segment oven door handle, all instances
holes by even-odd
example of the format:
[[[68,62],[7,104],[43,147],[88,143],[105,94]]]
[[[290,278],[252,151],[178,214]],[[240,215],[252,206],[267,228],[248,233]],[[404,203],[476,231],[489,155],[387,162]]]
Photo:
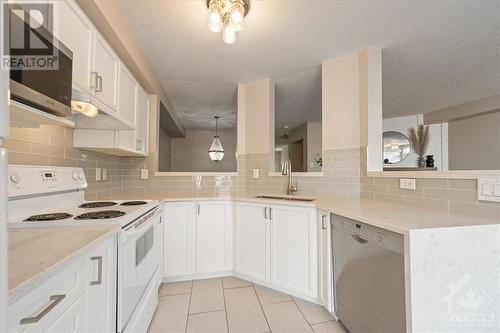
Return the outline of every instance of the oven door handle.
[[[145,220],[140,223],[136,224],[135,223],[130,227],[129,228],[124,230],[124,234],[123,241],[124,241],[129,237],[139,234],[143,233],[147,226],[150,225],[154,224],[156,218],[161,215],[159,210],[158,212],[156,212],[152,215],[145,218],[143,219]]]

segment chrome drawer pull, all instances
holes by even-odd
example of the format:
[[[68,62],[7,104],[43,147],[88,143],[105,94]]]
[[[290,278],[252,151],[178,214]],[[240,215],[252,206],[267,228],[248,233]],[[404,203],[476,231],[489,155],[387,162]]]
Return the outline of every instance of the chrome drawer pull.
[[[97,256],[99,257],[91,257],[92,262],[93,261],[97,261],[98,263],[98,277],[96,281],[92,281],[91,280],[90,285],[101,285],[102,283],[102,256]]]
[[[46,315],[62,301],[63,301],[66,296],[67,295],[54,295],[49,298],[51,302],[37,315],[33,317],[29,317],[27,318],[21,319],[20,324],[23,325],[36,323],[39,321]]]
[[[326,221],[327,215],[322,215],[321,219],[322,223],[322,229],[325,230],[327,229],[327,225]]]

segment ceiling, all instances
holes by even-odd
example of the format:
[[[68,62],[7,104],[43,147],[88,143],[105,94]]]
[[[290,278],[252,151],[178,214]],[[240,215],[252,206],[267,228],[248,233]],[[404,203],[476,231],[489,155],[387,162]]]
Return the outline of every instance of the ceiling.
[[[214,114],[222,115],[223,127],[230,127],[235,125],[237,83],[245,83],[264,78],[277,79],[279,92],[280,79],[317,68],[321,62],[354,52],[366,46],[383,47],[384,117],[409,114],[415,111],[433,111],[436,107],[493,89],[499,78],[491,66],[496,54],[498,60],[498,1],[410,0],[329,1],[251,1],[251,11],[246,18],[244,31],[238,34],[238,41],[232,45],[225,44],[220,33],[211,33],[207,27],[205,0],[179,1],[142,0],[139,6],[136,0],[120,0],[120,4],[135,31],[149,61],[161,81],[184,126],[188,128],[214,126],[209,121]],[[294,82],[285,80],[286,87],[298,92],[304,84],[299,79]],[[465,85],[459,80],[465,76],[473,79]]]

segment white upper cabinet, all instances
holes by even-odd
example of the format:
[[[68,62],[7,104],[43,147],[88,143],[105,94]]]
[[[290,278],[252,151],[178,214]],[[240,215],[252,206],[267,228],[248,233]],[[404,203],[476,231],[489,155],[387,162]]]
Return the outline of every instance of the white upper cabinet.
[[[271,284],[276,285],[301,294],[317,298],[317,242],[315,210],[306,208],[281,205],[272,205],[270,215],[270,234],[271,254],[270,258],[271,266]]]
[[[118,76],[120,61],[118,57],[106,41],[100,34],[96,33],[96,36],[94,40],[94,58],[93,56],[94,69],[91,73],[91,87],[93,90],[95,95],[101,102],[105,104],[113,110],[117,111],[117,98]]]
[[[231,217],[232,213],[231,206],[231,202],[219,201],[204,201],[197,204],[196,243],[197,258],[196,263],[197,268],[196,273],[205,273],[227,271],[232,269],[232,238]]]
[[[255,278],[262,281],[269,281],[269,230],[268,216],[269,212],[269,205],[263,204],[239,202],[236,206],[235,243],[234,256],[235,254],[235,272]]]
[[[131,124],[135,126],[136,122],[136,92],[137,84],[133,76],[123,64],[124,63],[120,63],[119,79],[118,102],[118,112],[121,117],[125,120]]]
[[[92,93],[91,88],[91,74],[93,67],[93,43],[95,31],[93,25],[90,21],[74,1],[53,1],[54,17],[58,19],[54,19],[54,35],[73,52],[73,86],[76,88],[88,93]]]

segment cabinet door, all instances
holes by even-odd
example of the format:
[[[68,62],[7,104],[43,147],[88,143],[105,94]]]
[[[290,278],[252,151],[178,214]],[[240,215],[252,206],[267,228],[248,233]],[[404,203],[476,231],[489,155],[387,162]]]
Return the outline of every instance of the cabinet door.
[[[149,97],[147,93],[141,86],[137,86],[137,110],[136,133],[136,149],[142,151],[146,156],[148,153],[148,145],[149,113]]]
[[[273,205],[271,208],[270,220],[271,229],[270,233],[271,243],[271,283],[278,286],[306,295],[313,297],[317,297],[317,238],[316,229],[315,210],[310,208],[304,208],[281,205]]]
[[[93,89],[96,97],[103,103],[116,112],[117,108],[117,83],[118,77],[119,59],[105,40],[100,34],[96,33],[94,40],[94,71],[100,77],[90,84],[96,87]]]
[[[88,256],[88,270],[89,274],[88,283],[88,300],[87,323],[87,332],[115,332],[116,279],[117,262],[116,257],[116,244],[115,237],[93,251]]]
[[[241,202],[237,202],[236,207],[235,242],[235,271],[242,274],[267,282],[269,282],[269,225],[267,217],[269,210],[269,205]]]
[[[72,74],[73,86],[88,93],[91,93],[90,81],[91,77],[91,73],[93,66],[92,62],[93,48],[93,40],[95,32],[93,25],[87,17],[82,11],[75,1],[53,1],[54,15],[54,33],[57,38],[73,52],[73,70]]]
[[[217,201],[210,202],[205,201],[197,203],[197,223],[196,237],[197,259],[197,273],[204,273],[225,271],[231,269],[232,259],[231,252],[232,254],[231,219],[231,202]]]
[[[333,277],[332,260],[331,237],[330,214],[326,212],[319,212],[318,219],[318,241],[319,260],[318,264],[319,268],[319,297],[322,303],[327,309],[328,311],[333,312]]]
[[[194,249],[195,221],[196,217],[195,212],[195,204],[192,202],[170,202],[165,204],[164,209],[164,266],[164,277],[176,276],[190,274],[194,273],[194,265],[195,253]]]
[[[118,113],[124,120],[128,122],[132,125],[136,125],[136,89],[137,83],[132,75],[124,65],[120,63],[119,79],[118,102]]]
[[[63,332],[67,333],[90,332],[102,332],[100,331],[96,331],[86,327],[87,320],[85,319],[87,310],[87,299],[85,295],[81,295],[51,326],[43,332],[50,333],[58,333]]]

